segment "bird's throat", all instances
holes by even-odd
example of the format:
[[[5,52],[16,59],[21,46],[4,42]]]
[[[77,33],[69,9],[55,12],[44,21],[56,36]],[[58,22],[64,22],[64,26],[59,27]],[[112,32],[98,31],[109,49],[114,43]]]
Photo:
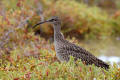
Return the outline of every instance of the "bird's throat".
[[[54,25],[54,39],[55,41],[59,41],[65,37],[61,34],[61,26],[59,25]]]

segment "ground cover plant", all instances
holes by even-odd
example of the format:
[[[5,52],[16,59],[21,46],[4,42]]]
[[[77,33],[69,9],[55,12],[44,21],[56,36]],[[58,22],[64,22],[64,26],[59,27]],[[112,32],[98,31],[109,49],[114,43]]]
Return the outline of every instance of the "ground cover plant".
[[[73,63],[73,59],[71,56],[71,60],[67,63],[60,63],[57,59],[55,55],[54,47],[53,43],[50,42],[50,40],[46,40],[45,37],[53,35],[53,31],[51,25],[45,24],[35,29],[30,28],[35,24],[41,20],[41,15],[39,14],[40,6],[38,5],[42,4],[44,11],[45,19],[56,14],[57,15],[61,17],[62,21],[62,31],[67,37],[71,33],[77,34],[77,36],[71,34],[71,37],[74,37],[78,39],[80,38],[85,39],[104,39],[111,36],[116,37],[114,36],[119,36],[120,32],[120,24],[119,20],[120,18],[120,14],[118,10],[115,14],[114,13],[111,17],[107,12],[101,10],[100,8],[93,6],[94,7],[89,7],[86,5],[82,3],[77,3],[76,1],[72,0],[71,1],[67,0],[62,1],[60,0],[56,1],[52,0],[2,0],[4,1],[0,1],[0,51],[0,79],[3,80],[119,80],[120,78],[120,69],[117,64],[111,65],[109,70],[107,71],[103,69],[97,67],[93,65],[86,66],[84,63],[79,60],[76,64]],[[35,34],[38,29],[41,31],[40,35],[35,35]],[[71,39],[72,42],[75,39]],[[73,11],[70,10],[72,9]]]

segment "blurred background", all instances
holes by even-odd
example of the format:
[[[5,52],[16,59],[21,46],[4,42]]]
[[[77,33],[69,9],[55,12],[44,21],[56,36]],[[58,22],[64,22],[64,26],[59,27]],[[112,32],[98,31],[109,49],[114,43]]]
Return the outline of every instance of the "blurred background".
[[[22,55],[20,56],[26,55],[24,56],[38,55],[38,49],[42,49],[53,50],[54,53],[53,36],[53,30],[52,25],[48,24],[39,25],[37,28],[33,29],[31,27],[37,23],[52,16],[58,16],[61,18],[62,22],[62,32],[67,40],[68,40],[83,47],[89,51],[96,56],[97,56],[103,60],[107,61],[120,63],[120,11],[120,0],[0,0],[0,55],[1,57],[5,54],[9,55],[16,52],[17,54],[14,55]]]

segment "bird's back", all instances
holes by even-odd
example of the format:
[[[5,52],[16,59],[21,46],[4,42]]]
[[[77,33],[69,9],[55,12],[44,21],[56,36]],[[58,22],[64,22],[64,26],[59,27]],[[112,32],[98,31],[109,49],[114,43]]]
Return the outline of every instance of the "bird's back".
[[[108,67],[110,66],[101,60],[97,58],[89,52],[83,48],[80,47],[72,43],[71,43],[68,41],[64,39],[63,39],[59,41],[55,41],[55,46],[56,54],[59,60],[62,61],[69,61],[70,56],[73,56],[75,60],[81,59],[81,61],[84,61],[86,65],[87,65],[91,64],[89,65],[94,64],[97,66],[100,67],[107,69],[110,68]]]

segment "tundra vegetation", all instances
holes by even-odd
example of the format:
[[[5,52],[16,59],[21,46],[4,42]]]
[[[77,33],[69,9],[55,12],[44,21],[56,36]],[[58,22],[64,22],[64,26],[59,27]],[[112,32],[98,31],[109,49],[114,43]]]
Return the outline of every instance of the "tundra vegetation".
[[[98,6],[92,5],[99,0],[92,0],[96,2],[91,2],[90,2],[86,4],[80,1],[83,1],[81,0],[27,0],[1,0],[0,3],[0,79],[3,80],[55,80],[91,80],[119,80],[120,78],[120,69],[116,63],[112,65],[111,65],[109,70],[105,70],[101,68],[99,68],[93,65],[86,66],[84,63],[79,60],[74,64],[73,60],[74,60],[72,56],[70,60],[67,64],[66,62],[61,63],[56,59],[53,42],[52,44],[51,41],[51,36],[53,36],[53,30],[51,26],[52,25],[46,24],[41,25],[34,29],[32,29],[32,26],[37,23],[41,21],[41,6],[42,4],[43,12],[45,19],[49,18],[51,16],[60,16],[62,21],[62,31],[66,38],[72,42],[82,46],[88,49],[89,50],[94,47],[95,43],[92,43],[92,46],[85,46],[89,44],[87,42],[84,46],[84,41],[91,40],[98,40],[96,41],[102,40],[103,42],[99,44],[104,44],[104,41],[107,41],[108,47],[102,46],[101,49],[98,45],[96,49],[90,51],[96,56],[104,52],[98,50],[98,48],[103,50],[108,48],[111,41],[112,40],[108,40],[109,38],[114,38],[113,39],[120,36],[120,13],[119,8],[120,10],[120,4],[119,0],[116,0],[116,1],[113,8],[108,7],[106,11],[106,9],[105,5],[109,5],[106,3],[101,7],[103,3],[101,2],[97,4],[99,4]],[[113,11],[112,8],[116,9],[116,11]],[[113,43],[110,44],[114,45]],[[120,44],[116,44],[119,45],[120,47]],[[110,50],[109,55],[111,51]]]

